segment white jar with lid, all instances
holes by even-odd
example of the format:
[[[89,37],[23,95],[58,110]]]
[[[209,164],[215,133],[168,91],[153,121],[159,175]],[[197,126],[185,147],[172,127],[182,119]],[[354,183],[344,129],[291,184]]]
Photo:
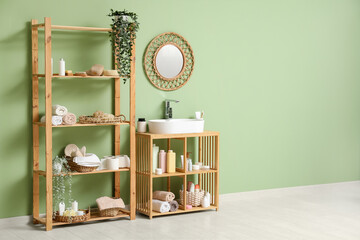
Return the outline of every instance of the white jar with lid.
[[[137,132],[141,133],[145,133],[146,131],[147,124],[145,120],[145,118],[139,118],[137,124]]]

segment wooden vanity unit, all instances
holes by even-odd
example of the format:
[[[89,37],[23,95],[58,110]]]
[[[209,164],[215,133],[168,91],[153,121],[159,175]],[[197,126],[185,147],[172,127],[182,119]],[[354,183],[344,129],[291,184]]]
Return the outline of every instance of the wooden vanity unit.
[[[136,134],[136,182],[137,182],[136,189],[137,194],[136,199],[136,210],[141,213],[146,215],[150,218],[157,216],[215,209],[219,210],[219,132],[211,131],[205,131],[201,133],[175,134],[162,134],[140,133]],[[167,178],[167,189],[161,189],[165,191],[171,191],[171,182],[170,178],[175,176],[182,178],[182,183],[184,187],[183,198],[186,203],[187,179],[189,175],[196,175],[200,188],[210,193],[211,199],[209,208],[202,208],[201,206],[188,209],[181,205],[177,211],[161,213],[153,211],[152,206],[153,190],[153,180],[156,178]],[[187,163],[184,159],[184,168],[176,168],[176,173],[164,173],[160,175],[155,175],[152,171],[152,158],[153,154],[152,152],[154,140],[159,139],[167,139],[167,150],[171,149],[172,141],[183,141],[183,152],[177,152],[176,156],[184,155],[186,158],[187,148],[187,142],[188,138],[194,138],[197,142],[197,146],[198,161],[206,165],[210,166],[210,170],[187,171]]]

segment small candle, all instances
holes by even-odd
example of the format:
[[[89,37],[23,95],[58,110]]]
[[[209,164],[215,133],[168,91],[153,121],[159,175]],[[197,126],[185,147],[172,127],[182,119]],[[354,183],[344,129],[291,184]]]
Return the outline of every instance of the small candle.
[[[76,201],[72,202],[72,211],[73,209],[76,213],[78,210],[78,203],[79,202]]]
[[[63,202],[59,203],[59,215],[62,216],[63,216],[65,209],[65,204],[66,203]]]

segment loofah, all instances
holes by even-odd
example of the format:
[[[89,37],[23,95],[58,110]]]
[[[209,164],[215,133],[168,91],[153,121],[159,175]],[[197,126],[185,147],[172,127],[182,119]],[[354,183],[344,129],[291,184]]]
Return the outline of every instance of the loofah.
[[[93,117],[99,118],[103,117],[104,113],[105,112],[100,111],[96,111],[95,113],[94,111]]]
[[[104,66],[100,64],[94,64],[91,68],[91,69],[86,72],[88,75],[93,76],[100,76],[102,75],[104,70]]]
[[[107,118],[114,119],[114,115],[112,114],[104,113],[102,117],[105,118]]]
[[[64,149],[65,156],[70,156],[68,157],[72,156],[73,151],[75,154],[76,152],[79,148],[74,144],[69,144],[65,147],[65,151]]]
[[[84,145],[80,150],[80,151],[82,154],[84,158],[86,155],[86,148]]]

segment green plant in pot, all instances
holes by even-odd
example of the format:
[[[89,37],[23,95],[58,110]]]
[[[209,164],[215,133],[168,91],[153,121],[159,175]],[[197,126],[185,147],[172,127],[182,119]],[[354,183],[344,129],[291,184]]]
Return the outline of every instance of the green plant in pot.
[[[124,84],[128,78],[129,79],[131,71],[131,58],[132,54],[131,52],[135,42],[136,37],[136,33],[139,28],[139,24],[137,21],[137,17],[136,13],[125,11],[127,10],[119,11],[114,11],[112,8],[110,14],[107,15],[112,17],[112,25],[111,23],[112,32],[110,32],[110,39],[112,43],[118,71],[119,75],[124,78]]]
[[[58,207],[61,202],[65,203],[66,191],[66,185],[68,185],[68,206],[71,206],[72,198],[72,175],[69,174],[71,171],[69,166],[65,157],[60,157],[56,156],[53,160],[52,162],[53,182],[53,216],[55,216],[56,211]]]

